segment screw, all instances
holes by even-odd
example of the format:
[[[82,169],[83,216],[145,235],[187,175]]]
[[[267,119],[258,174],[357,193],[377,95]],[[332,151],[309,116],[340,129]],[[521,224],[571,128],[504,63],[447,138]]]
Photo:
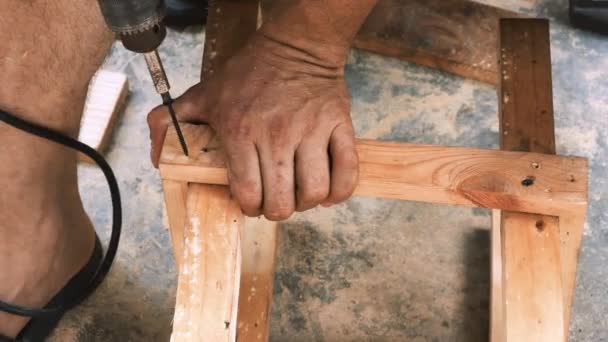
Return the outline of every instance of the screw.
[[[521,184],[526,187],[532,186],[534,184],[535,178],[534,176],[528,176],[523,180],[522,180]]]
[[[542,232],[544,229],[545,225],[544,221],[540,220],[535,223],[537,224],[535,224],[538,231],[538,232]]]

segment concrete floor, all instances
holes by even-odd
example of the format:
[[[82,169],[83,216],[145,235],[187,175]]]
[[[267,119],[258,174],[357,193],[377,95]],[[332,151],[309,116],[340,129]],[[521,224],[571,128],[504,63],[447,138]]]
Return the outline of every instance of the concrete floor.
[[[281,225],[282,242],[279,253],[271,326],[271,341],[467,341],[486,341],[488,336],[490,211],[365,198],[356,198],[336,208],[315,210],[295,217]],[[123,197],[124,231],[117,259],[108,279],[86,303],[67,314],[52,341],[169,341],[175,292],[175,272],[159,177],[148,161],[148,133],[145,122],[147,111],[158,103],[142,59],[115,46],[106,64],[108,69],[127,72],[132,93],[107,155],[118,177]],[[552,52],[558,153],[584,156],[591,160],[590,206],[580,260],[570,341],[608,341],[608,175],[608,58],[608,39],[567,27],[567,2],[532,0],[488,0],[484,2],[552,18]],[[345,73],[353,99],[353,117],[359,137],[439,144],[497,148],[498,136],[496,96],[494,88],[430,69],[353,50]],[[161,50],[176,95],[198,80],[203,33],[194,29],[179,33],[171,31]],[[80,170],[82,194],[103,241],[107,241],[111,214],[107,189],[99,170],[83,165]]]

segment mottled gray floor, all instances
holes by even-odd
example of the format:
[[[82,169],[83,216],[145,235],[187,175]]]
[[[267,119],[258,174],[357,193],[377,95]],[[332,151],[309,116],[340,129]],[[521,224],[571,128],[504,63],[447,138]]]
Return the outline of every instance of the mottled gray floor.
[[[488,330],[490,211],[365,198],[356,198],[334,209],[321,209],[297,216],[281,225],[282,243],[280,248],[271,325],[273,341],[487,341]],[[106,67],[128,73],[132,93],[107,155],[117,174],[124,200],[124,233],[117,259],[108,279],[87,303],[68,314],[53,341],[167,341],[170,333],[175,289],[175,272],[158,173],[148,162],[148,134],[145,122],[147,111],[158,103],[142,59],[115,46]],[[486,0],[486,2],[552,18],[552,48],[558,153],[584,156],[591,160],[590,196],[591,201],[580,260],[571,332],[571,341],[608,341],[608,169],[608,38],[568,28],[566,20],[567,1]],[[399,61],[356,51],[352,53],[345,73],[353,99],[353,116],[359,137],[427,143],[497,148],[496,90],[486,85]],[[203,34],[195,29],[179,33],[171,31],[161,50],[176,95],[198,80]],[[103,239],[107,239],[110,210],[107,189],[99,171],[86,165],[80,169],[82,193],[87,207]]]

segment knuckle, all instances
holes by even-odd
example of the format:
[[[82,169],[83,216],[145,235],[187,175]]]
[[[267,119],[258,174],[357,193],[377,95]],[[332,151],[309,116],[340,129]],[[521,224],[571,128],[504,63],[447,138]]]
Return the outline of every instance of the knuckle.
[[[147,123],[150,127],[154,127],[159,126],[162,122],[162,115],[160,115],[162,108],[158,107],[154,109],[147,115]]]
[[[344,158],[356,158],[356,153],[354,137],[349,135],[345,137],[343,135],[341,138],[336,140],[332,142],[332,146],[331,151],[339,156],[344,156]]]
[[[354,149],[349,152],[343,154],[341,159],[342,159],[340,164],[339,167],[345,170],[353,170],[358,169],[359,162],[357,153],[356,153]]]
[[[285,149],[285,147],[289,145],[289,143],[292,138],[290,128],[294,125],[288,121],[286,117],[276,117],[264,123],[265,127],[265,137],[273,150],[278,151]]]
[[[253,126],[251,120],[246,116],[239,114],[234,115],[228,115],[226,119],[222,123],[221,127],[225,134],[229,136],[233,139],[237,141],[242,141],[249,140],[252,134],[252,128]]]

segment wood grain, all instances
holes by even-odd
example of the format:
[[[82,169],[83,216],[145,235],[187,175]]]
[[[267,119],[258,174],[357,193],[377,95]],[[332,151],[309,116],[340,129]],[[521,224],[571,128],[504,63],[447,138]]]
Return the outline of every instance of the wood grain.
[[[561,276],[559,219],[555,217],[509,212],[508,215],[502,215],[502,245],[504,306],[505,341],[510,342],[530,341],[541,342],[557,342],[565,340],[563,325],[563,297]]]
[[[186,182],[167,180],[162,181],[168,220],[174,256],[178,270],[181,264],[181,259],[183,252],[184,229],[186,222],[186,206],[188,187],[188,183]]]
[[[500,64],[499,111],[500,140],[501,149],[552,154],[556,153],[555,144],[551,66],[549,27],[548,21],[541,19],[505,19],[500,21]]]
[[[506,338],[505,331],[506,326],[504,321],[503,284],[503,262],[502,258],[501,233],[502,220],[501,215],[502,211],[497,209],[492,209],[492,215],[491,238],[491,268],[490,272],[491,276],[490,307],[490,342],[504,342]]]
[[[497,84],[498,78],[497,54],[496,49],[498,37],[498,23],[500,18],[520,16],[516,13],[467,0],[410,0],[380,0],[361,28],[354,42],[354,47],[420,64],[491,84]]]
[[[203,66],[201,76],[201,80],[211,77],[220,67],[246,43],[252,33],[256,31],[258,25],[259,1],[255,0],[213,0],[209,2],[209,14],[206,26],[206,36],[203,57]]]
[[[562,276],[564,300],[564,324],[565,336],[569,336],[569,328],[572,312],[572,306],[576,284],[577,272],[580,250],[586,219],[586,208],[573,213],[565,213],[560,216],[560,239],[562,248],[561,251]]]
[[[271,307],[277,240],[277,226],[275,222],[271,222],[264,219],[248,218],[242,227],[241,234],[241,251],[243,258],[241,268],[240,289],[237,322],[237,334],[239,342],[260,341],[267,341],[269,336],[270,311]],[[202,80],[206,79],[214,74],[226,60],[242,47],[261,22],[259,6],[258,1],[247,0],[237,1],[218,0],[210,2],[210,14],[207,27],[203,65]],[[215,165],[213,159],[206,158],[208,154],[204,153],[197,156],[201,162],[216,166],[218,170],[216,178],[225,177],[224,165],[223,160],[218,160]],[[210,144],[213,137],[203,135],[198,137],[195,146],[206,146],[211,150],[219,148],[219,145]]]
[[[224,341],[236,341],[236,321],[241,265],[240,231],[244,223],[244,218],[238,205],[231,199],[227,187],[201,184],[190,184],[188,189],[187,212],[187,219],[184,235],[184,245],[182,259],[182,265],[179,270],[177,296],[171,340],[175,342]]]
[[[239,341],[268,341],[269,337],[270,311],[272,303],[273,285],[277,247],[277,223],[269,221],[263,218],[247,218],[241,233],[242,259],[241,287],[239,297],[239,304],[237,334]]]
[[[558,214],[586,206],[587,196],[587,163],[584,158],[555,156],[532,153],[498,151],[470,148],[437,146],[367,140],[357,140],[357,149],[360,160],[360,180],[356,191],[357,195],[400,199],[436,203],[503,209],[536,213]],[[182,154],[173,130],[168,131],[161,156],[160,169],[163,179],[213,184],[228,184],[222,149],[208,127],[202,126],[184,125],[182,129],[188,144],[194,151],[189,158]],[[526,178],[534,178],[534,185],[525,187],[521,182]]]
[[[529,305],[522,304],[503,307],[506,326],[504,336],[496,337],[491,341],[518,341],[522,340],[549,341],[561,341],[567,338],[571,298],[573,289],[582,222],[577,222],[578,226],[574,227],[568,218],[584,216],[586,206],[553,215],[560,216],[559,224],[555,225],[556,217],[531,215],[502,211],[501,231],[503,260],[503,284],[494,283],[492,287],[502,287],[504,304],[513,302],[509,295],[519,290],[525,294]],[[528,151],[555,154],[549,27],[547,20],[535,19],[505,19],[500,21],[500,44],[499,48],[500,64],[499,113],[501,148],[505,150]],[[505,261],[506,257],[513,259],[545,258],[545,263],[530,262],[520,265]],[[538,235],[538,222],[550,222],[544,230],[551,230],[547,235]],[[552,285],[546,289],[541,281],[528,275],[543,274],[542,281]],[[562,317],[556,317],[554,312],[545,308],[556,310],[561,307]],[[514,274],[522,278],[509,283]],[[558,287],[553,283],[558,279],[562,284]],[[491,327],[492,331],[500,331],[501,327]],[[559,270],[555,270],[555,264],[560,265]],[[561,246],[556,252],[553,246]],[[544,251],[542,255],[537,255],[539,250]],[[493,313],[501,308],[492,308]],[[555,298],[559,292],[562,298]]]

